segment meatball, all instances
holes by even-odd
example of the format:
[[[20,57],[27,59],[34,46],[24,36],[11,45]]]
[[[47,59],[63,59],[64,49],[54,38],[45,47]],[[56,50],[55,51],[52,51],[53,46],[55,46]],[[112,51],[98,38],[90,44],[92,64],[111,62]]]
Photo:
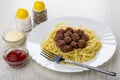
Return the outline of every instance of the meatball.
[[[80,36],[82,36],[84,33],[84,31],[79,29],[78,30],[74,30],[74,33],[76,33]]]
[[[78,41],[80,38],[78,34],[77,33],[73,33],[72,36],[73,41]]]
[[[79,40],[78,43],[79,48],[85,48],[86,46],[87,45],[85,40]]]
[[[56,44],[57,44],[57,46],[61,47],[67,44],[66,43],[64,40],[58,40]]]
[[[71,27],[67,27],[65,31],[65,32],[69,31],[73,33],[73,29]]]
[[[86,41],[86,43],[89,39],[89,37],[85,34],[81,36],[81,39]]]
[[[57,34],[61,34],[59,33],[64,34],[65,30],[64,32],[64,29],[60,29],[55,33]]]
[[[61,40],[65,37],[60,33],[58,34],[56,34],[54,38],[54,41],[57,42],[59,40]]]
[[[78,47],[78,43],[74,41],[73,40],[70,44],[72,47],[77,49]]]
[[[68,44],[72,42],[72,38],[70,37],[66,37],[65,36],[64,41]]]
[[[70,45],[65,45],[62,47],[59,48],[63,51],[61,52],[69,52],[73,50],[73,47]]]
[[[72,36],[72,32],[68,31],[64,33],[64,36],[67,36],[71,37]]]

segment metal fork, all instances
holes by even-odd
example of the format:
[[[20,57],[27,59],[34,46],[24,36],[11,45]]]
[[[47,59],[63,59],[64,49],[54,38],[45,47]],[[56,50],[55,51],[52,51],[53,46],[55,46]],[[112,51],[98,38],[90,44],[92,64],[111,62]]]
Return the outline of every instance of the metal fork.
[[[87,65],[78,63],[73,61],[66,60],[63,58],[45,49],[43,49],[41,53],[41,55],[51,61],[58,63],[62,61],[64,61],[78,66],[86,68],[92,70],[103,73],[108,75],[115,76],[116,76],[116,73],[114,72],[109,71],[98,68]]]

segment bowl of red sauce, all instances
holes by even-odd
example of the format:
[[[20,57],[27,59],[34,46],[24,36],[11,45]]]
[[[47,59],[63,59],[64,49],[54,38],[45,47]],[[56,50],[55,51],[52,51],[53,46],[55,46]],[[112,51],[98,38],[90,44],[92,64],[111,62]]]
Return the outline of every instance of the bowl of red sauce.
[[[3,57],[8,64],[9,65],[11,66],[9,67],[18,68],[25,66],[28,62],[29,60],[29,53],[27,49],[25,48],[19,47],[15,47],[17,48],[9,48],[6,50],[5,51]]]

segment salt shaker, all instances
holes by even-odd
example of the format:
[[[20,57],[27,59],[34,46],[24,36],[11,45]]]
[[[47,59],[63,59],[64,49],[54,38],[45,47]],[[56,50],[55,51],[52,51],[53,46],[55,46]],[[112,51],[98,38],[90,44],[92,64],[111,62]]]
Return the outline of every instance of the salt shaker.
[[[35,1],[33,8],[33,20],[35,24],[38,24],[47,20],[47,8],[46,10],[44,2],[39,0],[40,1]]]
[[[32,30],[31,17],[26,9],[22,8],[19,8],[16,13],[16,25],[17,29],[21,31],[26,33],[27,32],[31,31]]]

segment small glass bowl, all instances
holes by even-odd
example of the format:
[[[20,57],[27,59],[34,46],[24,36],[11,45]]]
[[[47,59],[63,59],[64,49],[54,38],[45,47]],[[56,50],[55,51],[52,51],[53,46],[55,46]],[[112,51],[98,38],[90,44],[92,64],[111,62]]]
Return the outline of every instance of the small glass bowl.
[[[9,31],[5,31],[2,36],[2,38],[6,43],[7,45],[12,47],[19,46],[23,45],[26,39],[26,37],[24,33],[20,31],[19,32],[23,34],[23,38],[20,39],[15,41],[10,41],[6,39],[6,36],[8,32],[13,31],[19,31],[17,30],[7,30]],[[13,35],[12,37],[14,37]]]
[[[29,61],[29,53],[27,49],[22,47],[18,47],[14,48],[9,48],[4,51],[3,57],[6,62],[7,62],[10,67],[15,68],[20,68],[25,66]],[[12,58],[12,60],[15,60],[17,58],[13,58],[14,55],[11,56],[13,57],[10,57],[9,58],[8,60],[8,56],[8,53],[9,55],[11,51],[14,51],[17,50],[24,52],[26,57],[24,57],[24,59],[19,61],[11,61],[9,60],[10,58]],[[17,54],[16,52],[15,54]],[[23,54],[22,52],[21,54]]]

